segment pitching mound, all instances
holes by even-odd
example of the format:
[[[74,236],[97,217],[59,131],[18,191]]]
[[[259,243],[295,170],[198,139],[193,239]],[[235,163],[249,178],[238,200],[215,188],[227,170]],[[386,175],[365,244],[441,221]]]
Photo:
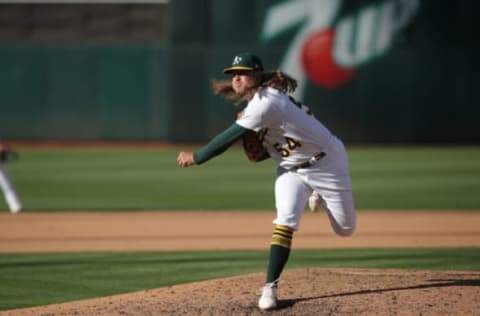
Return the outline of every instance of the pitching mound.
[[[285,271],[279,288],[279,308],[274,311],[260,311],[256,306],[259,291],[265,275],[259,273],[217,280],[194,283],[101,298],[25,309],[7,311],[5,315],[161,315],[390,315],[477,315],[480,310],[480,272],[452,272],[346,269],[297,269]]]

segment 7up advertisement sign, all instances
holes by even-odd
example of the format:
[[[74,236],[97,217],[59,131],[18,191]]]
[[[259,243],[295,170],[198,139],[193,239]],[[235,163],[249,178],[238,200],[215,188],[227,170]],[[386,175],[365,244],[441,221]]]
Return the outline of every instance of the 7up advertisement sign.
[[[295,96],[301,98],[304,92],[307,81],[323,89],[336,89],[355,79],[357,70],[362,67],[389,53],[392,47],[395,36],[405,28],[411,22],[418,12],[419,0],[388,0],[371,2],[342,14],[342,6],[349,5],[350,0],[292,0],[280,2],[267,8],[261,32],[262,42],[267,45],[293,28],[299,29],[289,43],[278,66],[282,70],[296,78],[299,84]]]

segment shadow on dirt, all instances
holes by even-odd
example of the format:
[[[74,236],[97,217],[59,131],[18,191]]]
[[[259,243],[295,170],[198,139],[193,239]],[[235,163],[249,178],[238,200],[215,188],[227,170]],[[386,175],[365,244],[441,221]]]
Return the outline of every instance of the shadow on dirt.
[[[438,288],[456,286],[480,286],[480,279],[461,279],[463,280],[448,279],[444,280],[440,279],[433,280],[428,280],[435,283],[424,284],[402,287],[395,287],[380,289],[364,290],[349,292],[332,294],[315,296],[295,299],[279,300],[278,303],[278,309],[284,309],[289,308],[296,304],[300,302],[320,299],[327,298],[349,296],[355,295],[372,294],[376,294],[386,292],[406,290],[410,290],[432,288]]]

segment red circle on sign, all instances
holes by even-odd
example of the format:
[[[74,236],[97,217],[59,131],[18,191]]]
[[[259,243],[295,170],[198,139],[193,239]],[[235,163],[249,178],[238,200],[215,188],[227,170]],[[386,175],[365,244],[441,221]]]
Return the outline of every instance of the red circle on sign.
[[[332,89],[339,87],[352,78],[355,73],[355,68],[343,68],[336,64],[333,58],[332,51],[335,32],[331,29],[326,29],[321,31],[315,32],[308,36],[303,45],[301,55],[302,64],[309,79],[314,83],[320,86]]]

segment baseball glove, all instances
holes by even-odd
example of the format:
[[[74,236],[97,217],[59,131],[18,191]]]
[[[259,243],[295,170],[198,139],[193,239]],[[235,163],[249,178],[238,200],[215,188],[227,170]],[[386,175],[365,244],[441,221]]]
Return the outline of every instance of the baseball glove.
[[[5,163],[14,161],[18,159],[18,154],[16,151],[6,148],[2,148],[4,149],[0,149],[0,161],[1,163]]]
[[[242,142],[243,148],[245,153],[249,160],[253,162],[257,162],[265,159],[268,155],[266,151],[258,137],[257,133],[253,131],[248,131],[243,135]]]

